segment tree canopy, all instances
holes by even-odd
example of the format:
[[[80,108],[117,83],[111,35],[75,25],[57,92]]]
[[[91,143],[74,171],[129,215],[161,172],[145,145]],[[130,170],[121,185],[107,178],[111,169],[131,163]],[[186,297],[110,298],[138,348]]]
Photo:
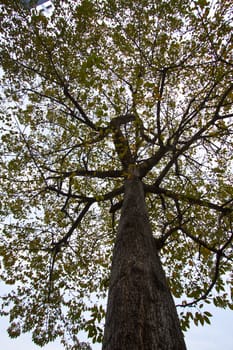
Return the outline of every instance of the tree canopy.
[[[232,98],[233,82],[231,0],[181,0],[108,0],[53,1],[54,8],[50,17],[24,6],[21,1],[2,0],[0,5],[2,14],[1,31],[1,148],[1,236],[0,240],[1,266],[1,280],[9,286],[9,292],[2,297],[1,313],[10,317],[9,335],[15,338],[23,332],[32,331],[34,343],[42,345],[59,337],[68,350],[72,348],[72,342],[77,344],[78,331],[85,330],[92,340],[101,342],[105,309],[102,303],[105,297],[108,285],[113,243],[124,192],[124,180],[136,173],[143,182],[150,219],[154,235],[173,296],[179,299],[181,324],[185,331],[192,320],[197,324],[209,323],[210,314],[205,305],[213,302],[216,306],[233,308],[228,284],[232,287],[232,260],[233,142]]]

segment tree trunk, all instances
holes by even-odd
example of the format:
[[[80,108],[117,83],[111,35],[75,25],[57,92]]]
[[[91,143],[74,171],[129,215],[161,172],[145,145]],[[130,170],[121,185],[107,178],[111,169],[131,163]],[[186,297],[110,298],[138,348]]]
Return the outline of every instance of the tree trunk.
[[[177,314],[173,299],[170,293],[157,251],[155,240],[152,236],[152,232],[147,213],[142,182],[138,179],[134,179],[125,181],[125,194],[117,236],[113,254],[113,258],[107,309],[105,329],[103,345],[102,350],[182,350],[186,349]]]

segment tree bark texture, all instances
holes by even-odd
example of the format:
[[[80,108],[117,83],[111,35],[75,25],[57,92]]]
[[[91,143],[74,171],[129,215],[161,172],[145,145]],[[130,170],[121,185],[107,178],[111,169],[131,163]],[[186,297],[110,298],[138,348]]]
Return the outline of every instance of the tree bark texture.
[[[139,179],[125,180],[125,195],[114,249],[109,291],[104,338],[102,350],[185,350],[186,348],[180,326],[174,302],[166,282],[165,275],[158,254],[155,240],[152,235],[152,232],[146,208],[143,185]]]

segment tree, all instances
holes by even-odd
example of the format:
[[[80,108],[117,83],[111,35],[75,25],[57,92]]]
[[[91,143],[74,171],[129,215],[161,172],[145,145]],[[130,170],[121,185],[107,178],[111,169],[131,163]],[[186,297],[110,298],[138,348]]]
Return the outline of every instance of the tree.
[[[1,49],[2,72],[1,109],[2,150],[1,155],[1,210],[2,220],[0,253],[2,257],[1,278],[12,290],[2,297],[2,314],[10,317],[9,335],[16,338],[23,332],[32,331],[34,343],[42,345],[59,337],[68,350],[89,347],[78,342],[78,331],[85,330],[93,341],[102,341],[102,322],[106,312],[102,304],[109,286],[109,293],[103,349],[186,349],[171,294],[178,299],[181,327],[186,331],[192,319],[195,324],[210,323],[210,313],[205,309],[211,301],[217,306],[233,308],[227,285],[233,286],[230,277],[233,256],[232,251],[232,137],[233,131],[232,114],[232,60],[230,1],[122,0],[111,1],[79,0],[54,1],[54,9],[50,18],[26,8],[20,3],[2,0]]]

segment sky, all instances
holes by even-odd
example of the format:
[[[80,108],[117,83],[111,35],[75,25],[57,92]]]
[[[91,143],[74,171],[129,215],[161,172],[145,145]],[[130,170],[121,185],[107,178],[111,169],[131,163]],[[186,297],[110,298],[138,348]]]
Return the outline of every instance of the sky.
[[[192,326],[191,328],[185,335],[187,350],[217,350],[221,349],[225,350],[229,350],[233,349],[233,311],[218,309],[214,307],[208,306],[208,310],[213,314],[211,325],[199,326]],[[6,350],[54,350],[65,350],[59,342],[51,343],[42,348],[32,343],[30,336],[30,334],[26,334],[16,339],[10,339],[6,331],[7,325],[7,318],[0,318],[0,331],[1,337],[0,348]],[[101,344],[97,344],[91,347],[94,350],[101,350]],[[84,338],[79,340],[85,340]]]

